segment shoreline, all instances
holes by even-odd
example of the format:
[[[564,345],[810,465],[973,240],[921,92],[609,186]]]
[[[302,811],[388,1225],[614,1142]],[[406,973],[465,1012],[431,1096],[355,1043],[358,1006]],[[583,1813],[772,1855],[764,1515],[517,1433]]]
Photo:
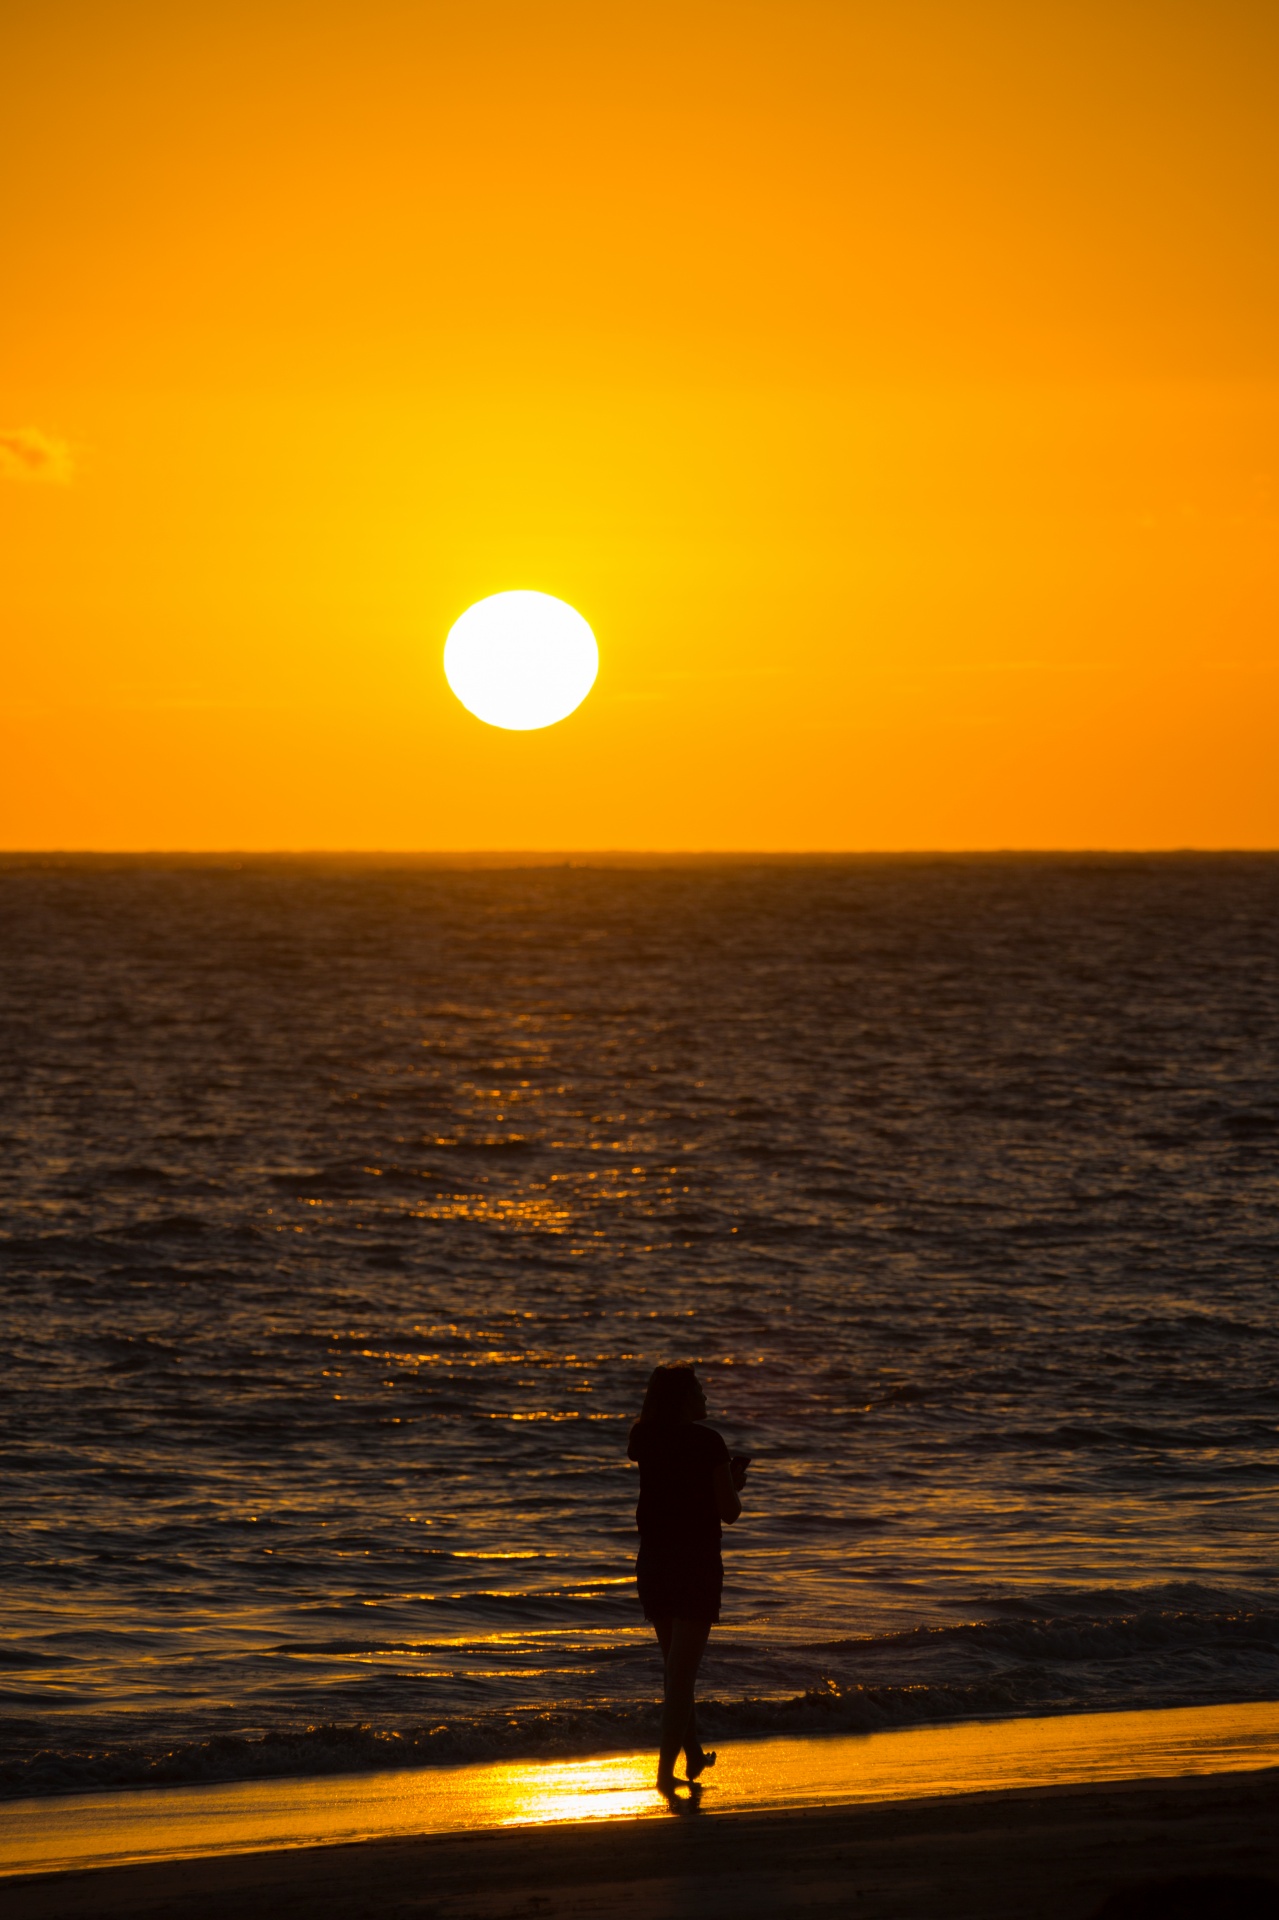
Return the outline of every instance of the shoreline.
[[[668,1824],[670,1811],[653,1786],[655,1754],[647,1750],[565,1761],[505,1762],[49,1796],[0,1803],[0,1875],[10,1887],[17,1876],[108,1870],[241,1855],[328,1849],[518,1828]],[[1226,1706],[1178,1708],[955,1723],[866,1734],[768,1738],[726,1744],[696,1797],[701,1822],[994,1794],[1279,1771],[1279,1701]]]
[[[542,1767],[602,1762],[657,1746],[661,1701],[654,1701],[646,1728],[610,1728],[611,1735],[565,1744],[531,1740],[488,1751],[434,1755],[411,1748],[404,1754],[385,1736],[378,1759],[354,1759],[345,1754],[340,1765],[296,1749],[318,1729],[242,1737],[249,1748],[272,1741],[295,1748],[289,1763],[222,1771],[211,1765],[185,1776],[179,1767],[167,1772],[153,1767],[135,1774],[50,1784],[11,1780],[0,1783],[0,1828],[8,1807],[84,1800],[85,1804],[151,1792],[287,1787],[288,1783],[370,1778],[399,1773],[432,1776],[500,1766]],[[717,1700],[699,1704],[708,1748],[740,1749],[768,1742],[814,1742],[823,1747],[837,1741],[900,1734],[925,1737],[954,1728],[1012,1726],[1027,1720],[1085,1722],[1119,1714],[1161,1715],[1174,1713],[1247,1714],[1272,1706],[1279,1696],[1256,1691],[1236,1697],[1179,1700],[1128,1707],[1109,1704],[1062,1706],[1044,1705],[1033,1711],[996,1710],[874,1725],[715,1725]],[[176,1753],[202,1752],[199,1742],[176,1743]],[[0,1877],[3,1873],[3,1838],[0,1832]],[[119,1748],[105,1757],[115,1760]]]
[[[5,1882],[7,1920],[226,1920],[350,1920],[383,1913],[399,1920],[591,1920],[758,1920],[797,1913],[889,1920],[1088,1920],[1108,1897],[1180,1875],[1226,1876],[1240,1884],[1260,1876],[1279,1888],[1279,1768],[1229,1774],[1051,1787],[705,1818],[611,1821],[487,1830],[29,1876]],[[1270,1913],[1270,1904],[1235,1911]]]

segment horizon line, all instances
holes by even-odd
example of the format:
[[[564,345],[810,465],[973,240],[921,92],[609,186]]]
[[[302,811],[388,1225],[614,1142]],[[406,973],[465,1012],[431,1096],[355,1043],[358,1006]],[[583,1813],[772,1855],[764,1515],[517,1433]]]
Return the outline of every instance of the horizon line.
[[[589,862],[621,865],[658,862],[819,863],[898,860],[957,860],[1267,858],[1279,855],[1279,846],[1187,846],[1031,846],[808,849],[716,848],[461,848],[439,849],[313,847],[291,848],[73,847],[0,849],[0,863],[177,860],[191,862],[314,861],[395,862],[492,865],[498,863],[543,866]]]

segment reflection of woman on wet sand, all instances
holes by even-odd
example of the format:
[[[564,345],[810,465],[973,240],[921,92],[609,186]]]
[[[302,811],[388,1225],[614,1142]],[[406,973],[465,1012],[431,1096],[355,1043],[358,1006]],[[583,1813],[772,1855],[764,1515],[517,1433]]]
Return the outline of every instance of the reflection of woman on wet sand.
[[[658,1366],[649,1381],[641,1414],[631,1431],[627,1454],[640,1466],[638,1589],[645,1616],[653,1622],[664,1658],[665,1684],[657,1786],[663,1793],[673,1791],[675,1762],[682,1747],[690,1784],[716,1759],[703,1750],[696,1730],[695,1679],[711,1626],[719,1617],[723,1572],[720,1550],[721,1522],[733,1524],[742,1511],[738,1494],[744,1484],[747,1460],[731,1456],[719,1432],[703,1425],[707,1411],[705,1396],[690,1365]]]

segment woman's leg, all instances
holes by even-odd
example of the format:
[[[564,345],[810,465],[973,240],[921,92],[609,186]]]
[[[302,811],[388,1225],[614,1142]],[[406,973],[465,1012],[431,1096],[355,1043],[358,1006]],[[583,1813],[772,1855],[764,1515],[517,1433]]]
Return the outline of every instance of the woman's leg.
[[[709,1767],[715,1764],[716,1754],[703,1749],[698,1731],[695,1705],[689,1719],[684,1740],[684,1749],[686,1760],[686,1773],[691,1784]]]
[[[669,1638],[664,1638],[662,1630],[668,1624],[664,1621],[656,1623],[665,1658],[665,1685],[658,1773],[658,1789],[673,1787],[675,1762],[682,1747],[691,1740],[696,1748],[696,1732],[694,1714],[695,1686],[698,1667],[709,1636],[710,1623],[676,1619],[669,1622]]]
[[[701,1745],[697,1727],[696,1707],[695,1702],[690,1711],[681,1745],[686,1757],[686,1764],[690,1780],[697,1777],[705,1769],[708,1762]],[[670,1652],[674,1620],[670,1617],[663,1617],[653,1621],[663,1658],[664,1666]]]

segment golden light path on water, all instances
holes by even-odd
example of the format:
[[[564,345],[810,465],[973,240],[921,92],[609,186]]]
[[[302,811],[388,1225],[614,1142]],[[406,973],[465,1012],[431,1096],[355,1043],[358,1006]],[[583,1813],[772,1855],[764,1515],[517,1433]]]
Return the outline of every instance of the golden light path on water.
[[[0,1874],[342,1843],[461,1830],[669,1816],[667,1805],[652,1786],[654,1755],[649,1751],[563,1762],[511,1763],[60,1797],[0,1804]],[[696,1802],[682,1798],[683,1811],[744,1813],[1129,1779],[1254,1770],[1279,1764],[1279,1702],[1020,1719],[888,1731],[863,1736],[745,1741],[724,1749]]]

